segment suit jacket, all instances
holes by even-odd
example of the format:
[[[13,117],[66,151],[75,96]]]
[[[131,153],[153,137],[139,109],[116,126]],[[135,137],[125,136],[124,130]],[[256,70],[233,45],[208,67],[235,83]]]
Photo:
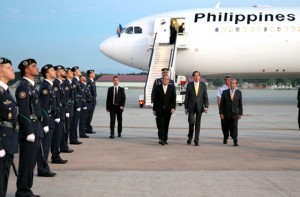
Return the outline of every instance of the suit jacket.
[[[297,98],[298,102],[298,108],[300,108],[300,88],[299,86]]]
[[[243,115],[242,95],[242,93],[241,91],[236,89],[235,92],[234,97],[232,102],[231,97],[231,89],[230,89],[223,91],[223,93],[221,99],[219,111],[219,114],[223,114],[225,119],[238,118],[239,115]]]
[[[114,98],[113,100],[114,96],[114,86],[108,88],[106,104],[106,109],[108,110],[112,110],[114,105],[113,106]],[[126,97],[124,88],[118,86],[117,104],[116,106],[118,107],[122,106],[125,107],[125,105]]]
[[[166,94],[165,94],[163,89],[163,85],[161,84],[162,85],[157,85],[155,88],[155,94],[153,102],[153,111],[156,111],[156,115],[159,116],[163,115],[165,111],[171,113],[171,108],[176,109],[176,94],[174,86],[169,84],[167,88]]]
[[[208,96],[207,92],[207,88],[205,83],[201,82],[198,83],[199,87],[198,88],[198,95],[196,96],[195,88],[194,86],[194,82],[189,82],[186,89],[185,104],[185,109],[187,109],[189,113],[190,112],[194,112],[195,106],[196,103],[197,105],[197,112],[199,113],[203,113],[205,108],[208,108],[209,106]]]
[[[162,78],[158,78],[154,81],[151,94],[151,100],[152,104],[154,102],[153,99],[154,101],[155,91],[155,87],[159,85],[163,84],[163,80]],[[174,80],[170,79],[169,82],[170,85],[173,85],[174,88],[176,91],[175,86]]]

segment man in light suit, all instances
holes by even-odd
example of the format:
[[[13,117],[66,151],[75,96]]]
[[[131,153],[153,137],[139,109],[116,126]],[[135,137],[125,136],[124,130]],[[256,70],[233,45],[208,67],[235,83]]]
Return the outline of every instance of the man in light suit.
[[[199,71],[194,71],[193,73],[193,77],[194,81],[189,83],[188,84],[186,89],[185,104],[185,113],[188,114],[189,130],[187,144],[191,144],[192,138],[193,138],[194,128],[195,130],[195,135],[194,140],[195,146],[199,146],[199,137],[200,131],[201,117],[203,112],[207,113],[209,104],[206,84],[202,82],[200,82],[201,75]]]
[[[232,78],[231,83],[231,88],[227,90],[223,91],[220,104],[219,111],[220,116],[224,121],[225,130],[227,131],[226,135],[224,135],[224,139],[223,143],[225,144],[227,143],[228,135],[229,135],[228,131],[230,130],[230,134],[234,142],[234,146],[238,146],[238,120],[242,118],[241,117],[243,114],[242,96],[242,92],[236,89],[237,85],[237,80]]]
[[[114,133],[115,121],[117,115],[118,127],[118,137],[122,137],[121,132],[122,134],[122,115],[125,105],[125,103],[126,97],[124,88],[120,87],[119,86],[119,80],[118,76],[114,76],[113,79],[114,86],[108,88],[107,98],[106,103],[106,108],[107,112],[110,112],[110,138],[114,138]]]
[[[160,138],[159,144],[163,145],[165,144],[169,144],[167,143],[168,137],[168,132],[169,124],[171,116],[175,111],[176,107],[176,93],[174,88],[173,85],[169,84],[169,75],[168,77],[167,75],[163,77],[163,84],[159,85],[156,86],[155,94],[153,102],[153,114],[157,117],[158,125],[159,125],[158,130],[159,140]]]

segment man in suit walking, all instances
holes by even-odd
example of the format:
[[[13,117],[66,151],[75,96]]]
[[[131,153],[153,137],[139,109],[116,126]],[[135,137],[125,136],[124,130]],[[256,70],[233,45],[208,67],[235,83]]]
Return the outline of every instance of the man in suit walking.
[[[199,146],[199,138],[201,121],[201,117],[203,112],[207,113],[209,104],[206,84],[202,82],[200,82],[201,75],[199,71],[194,71],[193,73],[193,77],[194,81],[189,83],[188,84],[186,89],[185,104],[185,113],[188,114],[189,130],[187,144],[191,144],[192,138],[193,138],[194,128],[195,130],[195,135],[194,140],[195,146]]]
[[[168,137],[168,132],[169,124],[171,116],[175,111],[176,107],[176,93],[174,88],[173,85],[169,84],[169,77],[170,76],[166,75],[163,78],[163,83],[164,84],[158,85],[156,87],[153,105],[153,114],[157,117],[158,125],[159,125],[158,130],[159,140],[160,138],[159,144],[163,145],[165,144],[169,144],[167,143]]]
[[[298,114],[298,121],[299,131],[300,129],[300,87],[299,87],[297,96],[298,104],[298,109],[299,107]]]
[[[226,144],[229,135],[228,131],[230,130],[230,134],[234,142],[234,146],[238,146],[238,120],[242,118],[241,117],[243,114],[242,96],[242,92],[238,90],[237,89],[237,80],[232,78],[231,83],[231,88],[227,90],[223,91],[220,104],[219,111],[220,116],[224,121],[225,130],[228,132],[225,134],[223,143]]]
[[[119,86],[119,80],[118,76],[114,76],[113,78],[113,82],[114,86],[108,88],[107,98],[106,103],[106,108],[107,112],[110,112],[110,138],[114,138],[114,133],[115,121],[117,115],[118,127],[118,137],[123,137],[121,136],[122,130],[122,115],[125,105],[126,96],[125,93],[124,88],[120,87]]]

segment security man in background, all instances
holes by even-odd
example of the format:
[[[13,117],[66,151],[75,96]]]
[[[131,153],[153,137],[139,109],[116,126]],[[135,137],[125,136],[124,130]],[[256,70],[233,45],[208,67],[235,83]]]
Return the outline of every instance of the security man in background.
[[[67,163],[67,160],[63,160],[60,156],[60,148],[62,137],[64,131],[65,119],[66,98],[66,96],[65,92],[61,85],[63,81],[66,74],[63,66],[59,65],[54,67],[54,68],[56,72],[56,78],[53,83],[54,87],[54,90],[56,98],[57,106],[56,110],[55,123],[55,127],[52,140],[51,147],[51,152],[52,154],[51,159],[52,163],[60,164],[64,164]]]
[[[15,79],[14,69],[10,60],[6,59],[7,58],[0,57],[0,196],[5,197],[7,192],[8,181],[10,173],[10,169],[13,162],[14,154],[18,152],[18,136],[16,128],[17,122],[17,104],[10,93],[8,87],[8,82]]]
[[[79,82],[81,90],[82,96],[82,109],[80,117],[79,128],[79,134],[80,138],[89,138],[88,134],[87,136],[86,134],[87,118],[88,118],[91,106],[91,96],[89,88],[87,88],[86,81],[87,81],[86,76],[82,75],[80,77],[80,82]]]
[[[40,99],[43,117],[43,125],[44,137],[42,140],[40,155],[39,153],[37,162],[38,170],[38,176],[47,177],[55,177],[56,173],[51,172],[48,163],[48,158],[51,146],[51,142],[54,128],[55,126],[54,121],[54,117],[56,113],[56,108],[57,104],[53,87],[53,81],[56,76],[56,74],[52,64],[47,64],[41,68],[41,73],[44,79],[39,89],[39,97]]]
[[[91,122],[93,117],[94,111],[97,103],[96,101],[97,95],[96,84],[94,80],[95,80],[95,74],[94,70],[88,70],[87,73],[88,76],[87,81],[87,86],[90,91],[91,97],[91,107],[89,111],[89,116],[88,114],[87,122],[86,133],[93,134],[97,132],[94,132],[92,126],[91,127]]]
[[[74,98],[74,117],[72,118],[72,122],[70,128],[70,144],[78,145],[83,143],[79,141],[78,142],[78,137],[77,133],[78,125],[80,118],[81,111],[82,107],[82,96],[81,89],[79,83],[80,79],[78,78],[81,76],[81,72],[78,66],[76,66],[72,68],[73,74],[74,72],[74,77],[72,80],[72,89],[73,87],[75,97]]]
[[[25,197],[32,196],[39,197],[39,195],[34,195],[31,189],[33,182],[33,177],[34,169],[40,149],[41,139],[43,138],[42,117],[42,111],[37,89],[35,87],[34,77],[39,75],[39,73],[36,61],[33,59],[28,59],[21,61],[18,67],[22,78],[18,86],[17,86],[15,94],[17,103],[19,110],[18,119],[20,128],[19,133],[19,142],[20,146],[19,148],[20,152],[19,157],[19,165],[17,181],[17,186],[16,197]]]
[[[71,69],[67,67],[68,68],[65,68],[66,73],[66,77],[62,84],[62,88],[65,90],[66,98],[66,103],[67,103],[65,111],[65,125],[63,134],[65,134],[65,138],[62,137],[62,139],[60,147],[60,152],[67,153],[71,153],[75,150],[70,149],[68,145],[68,140],[70,131],[70,127],[72,119],[74,115],[74,91],[72,85],[72,80],[74,76],[74,75]]]

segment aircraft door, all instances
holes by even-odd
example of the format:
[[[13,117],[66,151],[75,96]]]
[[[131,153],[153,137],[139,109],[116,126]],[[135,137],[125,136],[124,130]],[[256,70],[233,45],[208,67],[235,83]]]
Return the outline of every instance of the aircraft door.
[[[169,43],[170,35],[170,17],[156,17],[155,22],[154,28],[154,32],[157,33],[156,39],[156,43],[163,43],[167,44]]]

